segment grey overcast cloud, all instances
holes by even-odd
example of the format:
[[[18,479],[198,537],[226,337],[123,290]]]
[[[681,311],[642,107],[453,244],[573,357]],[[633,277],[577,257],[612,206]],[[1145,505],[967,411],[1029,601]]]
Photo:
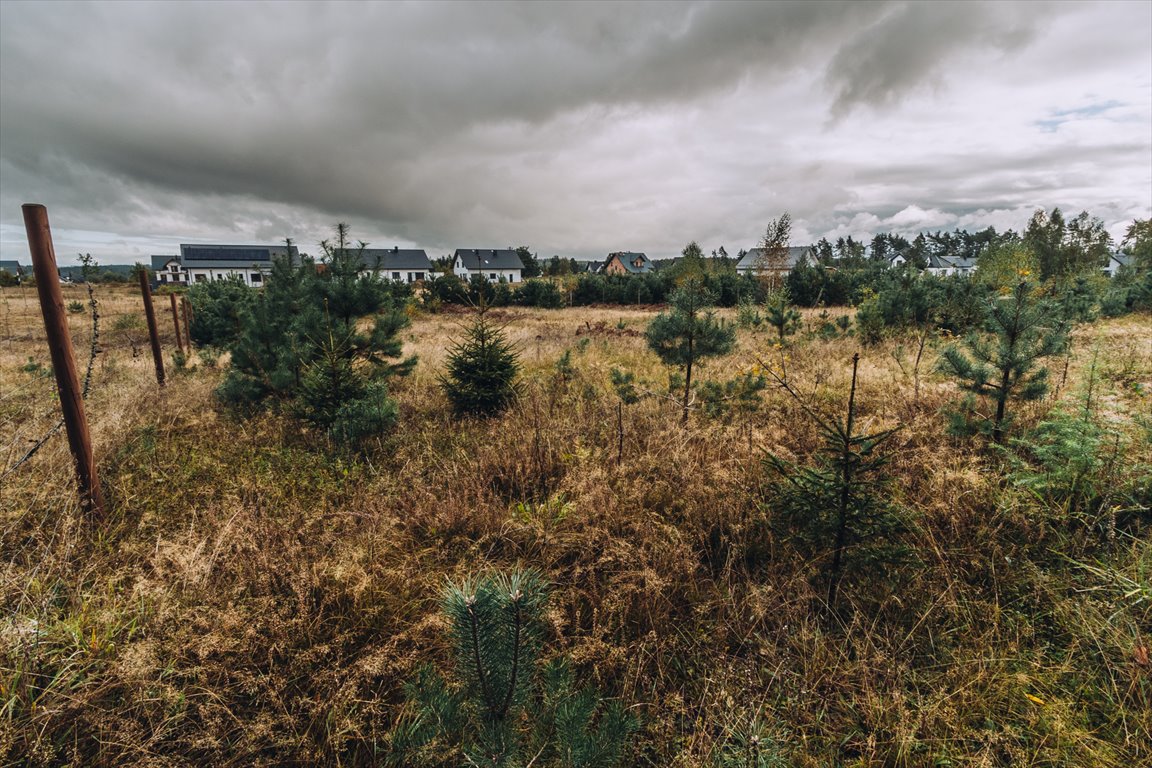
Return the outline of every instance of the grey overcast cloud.
[[[276,242],[291,236],[308,252],[341,219],[373,246],[421,246],[437,257],[456,247],[529,246],[542,256],[600,257],[613,250],[642,250],[657,258],[674,255],[690,240],[731,252],[755,245],[769,220],[788,210],[794,218],[793,243],[879,232],[1024,227],[1035,207],[1089,210],[1118,238],[1133,219],[1152,217],[1152,2],[1114,2],[446,3],[224,2],[25,3],[0,1],[0,257],[29,261],[19,205],[34,201],[47,205],[62,265],[89,251],[104,263],[132,263],[188,242]]]

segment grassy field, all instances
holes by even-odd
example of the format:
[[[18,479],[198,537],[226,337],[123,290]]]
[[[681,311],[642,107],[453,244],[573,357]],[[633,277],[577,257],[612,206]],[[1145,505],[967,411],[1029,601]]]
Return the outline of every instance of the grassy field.
[[[761,735],[763,766],[1134,766],[1152,763],[1152,549],[1148,508],[1152,454],[1152,323],[1146,315],[1099,322],[1077,329],[1071,356],[1050,360],[1055,390],[1047,399],[1018,408],[1017,435],[1063,410],[1087,416],[1110,435],[1081,479],[1100,490],[1083,509],[1019,480],[1021,450],[990,451],[977,439],[949,437],[942,412],[959,398],[957,385],[933,370],[941,340],[931,340],[917,371],[911,337],[861,349],[853,337],[825,339],[807,333],[780,351],[767,330],[741,329],[736,351],[704,365],[701,376],[723,378],[764,365],[782,366],[807,403],[829,416],[844,412],[853,352],[861,352],[858,407],[863,429],[902,427],[885,446],[888,497],[908,514],[904,560],[846,578],[837,620],[822,609],[824,559],[806,556],[776,527],[767,453],[805,462],[819,451],[821,433],[794,398],[770,386],[759,409],[719,422],[696,412],[686,427],[666,394],[667,375],[641,335],[657,308],[496,309],[524,364],[522,398],[508,414],[492,421],[453,420],[436,382],[465,315],[416,313],[402,337],[420,364],[395,390],[402,414],[397,429],[352,456],[276,413],[239,418],[212,401],[221,363],[199,354],[157,388],[137,294],[125,287],[99,287],[100,330],[87,407],[111,518],[97,527],[79,509],[62,433],[0,483],[0,754],[4,764],[111,766],[376,765],[403,700],[403,685],[424,662],[446,663],[448,646],[437,602],[446,579],[517,566],[540,568],[553,583],[546,653],[569,655],[581,677],[622,701],[641,721],[628,766],[717,766],[723,748],[751,732]],[[34,290],[0,290],[0,473],[8,470],[59,417]],[[71,318],[81,371],[93,346],[84,288],[65,287],[65,301],[82,304]],[[652,395],[619,411],[608,376],[613,366],[633,371]],[[157,301],[169,363],[174,345],[166,298]]]

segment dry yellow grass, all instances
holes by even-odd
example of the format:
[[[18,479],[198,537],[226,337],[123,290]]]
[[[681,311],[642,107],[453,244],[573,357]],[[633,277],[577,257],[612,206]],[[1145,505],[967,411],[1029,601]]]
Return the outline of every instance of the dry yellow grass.
[[[88,404],[100,469],[114,514],[103,529],[89,525],[75,503],[65,440],[60,435],[0,486],[0,594],[5,609],[0,624],[0,752],[7,761],[35,765],[373,765],[400,704],[403,684],[420,664],[447,657],[436,601],[443,579],[518,564],[542,569],[554,583],[548,653],[569,653],[583,677],[622,699],[643,718],[632,765],[707,766],[726,734],[757,719],[794,766],[1130,766],[1152,759],[1152,681],[1145,657],[1152,615],[1147,514],[1131,516],[1112,544],[1005,483],[1001,459],[945,432],[941,409],[956,398],[956,386],[932,372],[933,348],[914,377],[909,344],[894,340],[862,351],[859,409],[866,425],[904,427],[888,447],[893,498],[915,512],[914,562],[891,573],[862,574],[846,585],[847,619],[831,626],[820,611],[820,575],[775,530],[761,459],[766,451],[805,461],[817,451],[820,434],[792,399],[770,388],[759,411],[724,424],[696,414],[687,429],[679,426],[675,405],[655,395],[624,409],[624,458],[617,462],[617,411],[608,376],[612,366],[634,371],[657,394],[668,378],[641,338],[653,309],[498,310],[524,361],[525,396],[501,420],[453,421],[436,381],[462,316],[415,314],[404,349],[421,357],[415,374],[397,386],[400,426],[353,457],[273,413],[245,419],[218,410],[211,397],[221,373],[198,362],[158,390],[147,352],[133,357],[134,331],[110,333],[116,316],[140,313],[139,296],[126,287],[99,287],[102,341]],[[1096,349],[1099,407],[1128,437],[1124,466],[1132,474],[1152,466],[1147,437],[1152,371],[1152,326],[1144,316],[1084,327],[1068,365],[1052,363],[1059,393],[1021,411],[1021,429],[1062,401],[1077,405]],[[7,461],[53,417],[51,379],[26,370],[28,359],[48,365],[34,298],[6,288],[0,295],[0,449]],[[791,380],[817,407],[834,414],[842,410],[855,340],[806,338],[779,352],[768,332],[742,330],[737,351],[703,366],[704,377],[724,377],[786,354]],[[88,349],[88,314],[73,315],[76,349]],[[575,373],[561,377],[554,366],[567,350]],[[158,303],[168,351],[171,319]],[[82,288],[67,288],[66,301],[86,299]]]

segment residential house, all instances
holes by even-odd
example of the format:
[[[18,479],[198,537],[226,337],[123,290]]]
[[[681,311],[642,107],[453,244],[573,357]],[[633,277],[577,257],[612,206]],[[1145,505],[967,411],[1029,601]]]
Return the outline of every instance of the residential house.
[[[151,255],[151,269],[155,277],[156,282],[162,284],[187,284],[189,280],[189,274],[182,266],[179,256],[173,255]]]
[[[179,256],[151,256],[152,265],[157,281],[162,284],[186,284],[228,279],[237,279],[251,287],[262,287],[276,258],[289,258],[295,263],[300,258],[296,246],[181,244]]]
[[[955,275],[969,275],[975,272],[977,264],[977,258],[947,257],[931,253],[927,256],[928,265],[925,271],[931,274],[940,276]]]
[[[603,265],[596,271],[606,274],[622,275],[635,274],[644,274],[652,271],[654,267],[652,263],[644,253],[638,252],[614,252],[609,254]]]
[[[515,249],[455,249],[452,271],[456,276],[466,281],[473,276],[479,275],[491,282],[505,281],[511,283],[522,283],[523,263]]]
[[[1133,266],[1133,260],[1131,255],[1116,252],[1110,254],[1107,264],[1102,269],[1103,274],[1110,278],[1115,277],[1121,269]]]
[[[363,249],[360,254],[361,262],[361,275],[373,273],[382,278],[398,282],[411,283],[422,282],[431,278],[432,265],[424,249],[402,249],[395,247],[391,249]]]
[[[26,276],[24,269],[17,260],[0,260],[0,271],[6,272],[12,277],[21,280]],[[27,275],[31,276],[31,269],[28,269]]]
[[[776,253],[770,253],[764,248],[752,248],[736,264],[736,271],[741,274],[750,274],[773,273],[779,275],[784,275],[788,273],[805,259],[815,263],[815,254],[811,246],[793,246]]]

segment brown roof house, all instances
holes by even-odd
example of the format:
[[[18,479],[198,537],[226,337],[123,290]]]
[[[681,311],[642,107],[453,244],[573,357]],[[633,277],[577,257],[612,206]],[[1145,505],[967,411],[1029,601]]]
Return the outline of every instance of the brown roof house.
[[[653,265],[644,253],[634,252],[614,252],[609,254],[607,259],[599,271],[605,274],[625,275],[630,274],[644,274],[653,270]]]

